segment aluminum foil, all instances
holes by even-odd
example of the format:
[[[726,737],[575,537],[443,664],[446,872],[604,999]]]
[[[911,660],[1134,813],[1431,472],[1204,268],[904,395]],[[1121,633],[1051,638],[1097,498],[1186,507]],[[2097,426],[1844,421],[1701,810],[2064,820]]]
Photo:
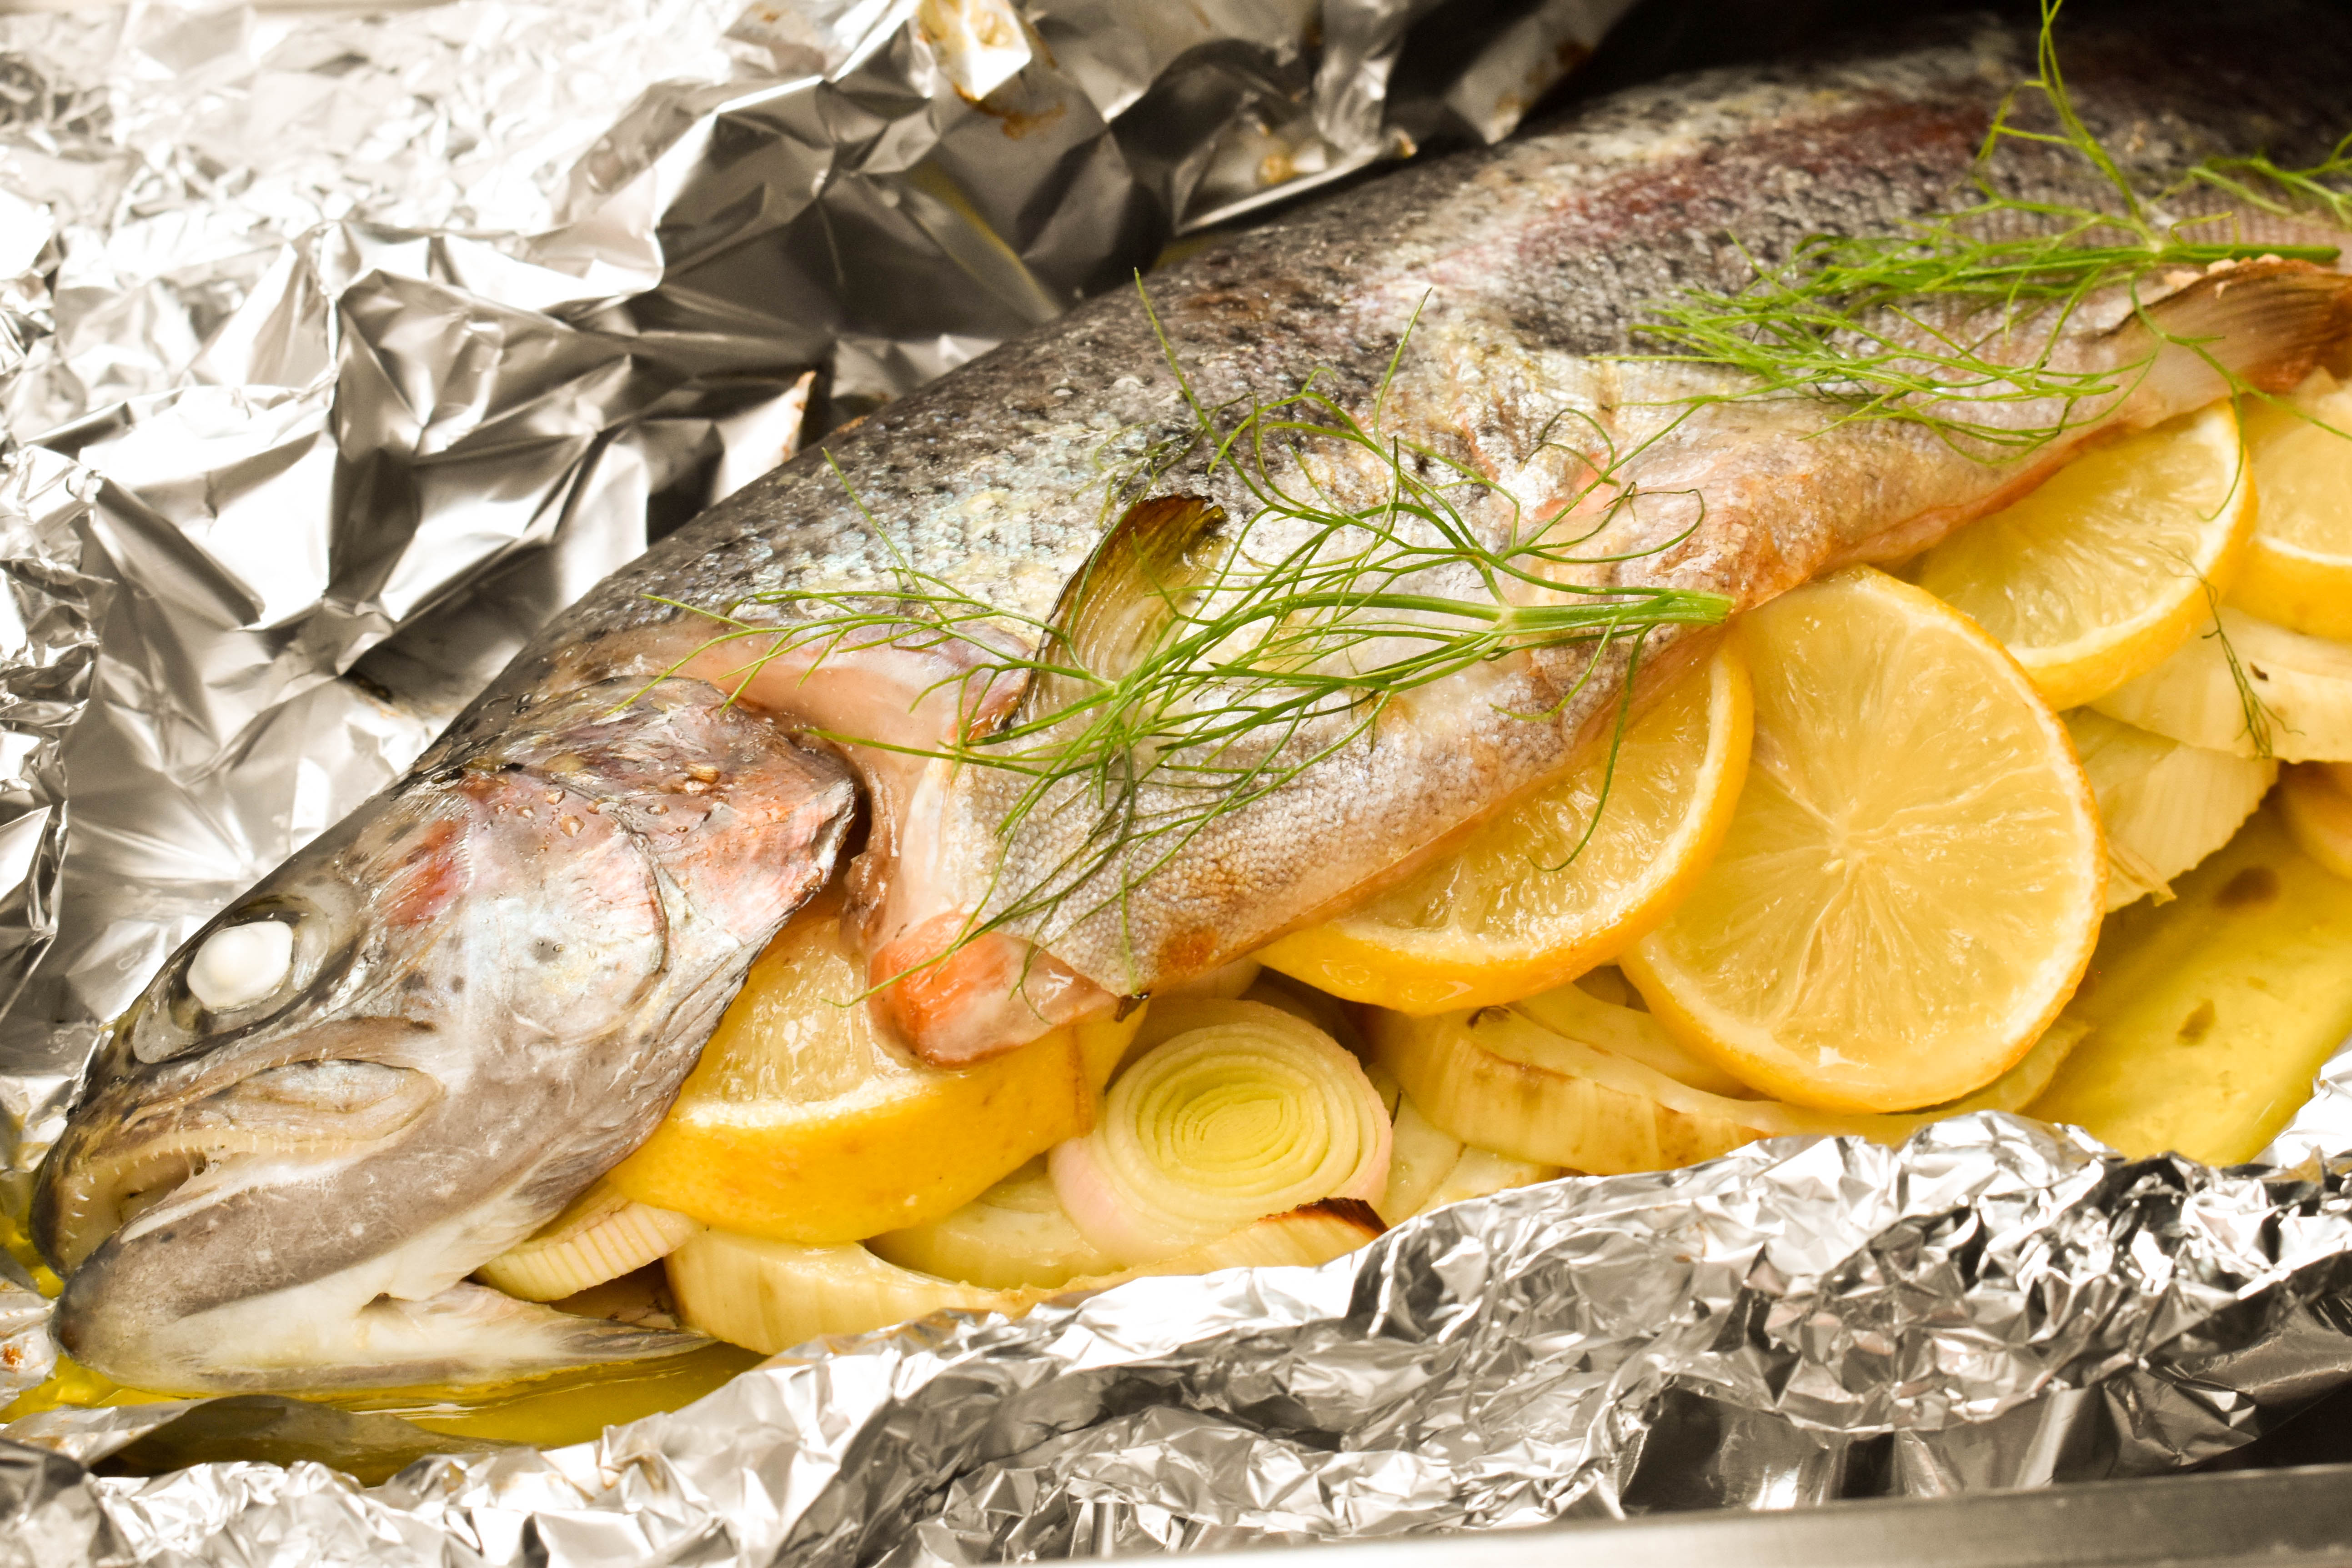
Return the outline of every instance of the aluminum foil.
[[[2218,1454],[2352,1370],[2352,1164],[2221,1172],[2171,1158],[2133,1162],[2036,1123],[1990,1113],[1931,1127],[1898,1151],[1852,1140],[1781,1140],[1681,1172],[1559,1182],[1440,1210],[1329,1266],[1141,1281],[1012,1322],[959,1315],[780,1356],[686,1410],[611,1429],[593,1446],[422,1459],[373,1489],[318,1464],[216,1463],[149,1481],[86,1479],[27,1459],[17,1482],[26,1528],[89,1531],[88,1556],[135,1562],[886,1563],[897,1568],[1493,1528],[1673,1507],[1790,1507],[1843,1496],[1939,1493],[2139,1471]],[[191,1416],[176,1405],[96,1413],[74,1436],[88,1457]]]
[[[1625,0],[460,0],[375,16],[169,6],[0,18],[0,1207],[15,1212],[97,1029],[194,924],[398,771],[541,620],[659,533],[774,463],[801,437],[915,385],[1149,262],[1167,242],[1438,140],[1498,138],[1612,24]],[[694,1406],[568,1449],[462,1453],[404,1423],[279,1400],[192,1401],[30,1416],[0,1432],[0,1563],[962,1563],[1527,1525],[1566,1516],[2019,1485],[2165,1468],[2222,1451],[2352,1373],[2352,1057],[2255,1169],[2125,1161],[2066,1133],[1990,1115],[1930,1128],[1900,1151],[1841,1141],[1763,1144],[1690,1171],[1553,1184],[1433,1215],[1328,1268],[1145,1281],[1011,1323],[954,1316],[778,1358]],[[198,1453],[223,1432],[395,1475],[373,1487],[312,1461],[206,1463],[146,1481],[91,1473],[109,1455]],[[34,1279],[0,1256],[0,1394],[39,1382],[54,1359]],[[1453,66],[1433,80],[1407,47],[1434,28]]]

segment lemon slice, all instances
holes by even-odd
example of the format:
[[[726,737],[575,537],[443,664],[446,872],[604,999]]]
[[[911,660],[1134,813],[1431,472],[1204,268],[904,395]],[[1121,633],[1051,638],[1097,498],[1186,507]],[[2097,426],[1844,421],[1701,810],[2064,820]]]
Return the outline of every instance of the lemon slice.
[[[838,902],[824,899],[798,915],[756,963],[663,1123],[608,1179],[622,1195],[729,1231],[810,1245],[852,1241],[939,1218],[962,1206],[1043,1151],[1091,1127],[1101,1090],[1142,1016],[1059,1029],[1006,1054],[959,1070],[929,1067],[899,1050],[877,1034],[863,1004],[864,973],[841,938]]]
[[[2259,498],[2256,531],[2231,592],[2231,601],[2259,617],[2308,635],[2352,641],[2352,389],[2339,385],[2325,371],[2316,373],[2284,408],[2250,401],[2244,423]]]
[[[2152,894],[2165,899],[2169,883],[2228,843],[2260,804],[2279,774],[2277,763],[2182,744],[2082,708],[2063,717],[2098,801],[2109,852],[2106,907],[2116,909]]]
[[[2199,629],[2210,613],[2206,584],[2222,585],[2236,566],[2254,526],[2253,487],[2247,479],[2236,418],[2223,404],[2090,450],[2016,503],[1968,526],[1925,554],[1906,574],[1920,586],[1969,615],[2009,648],[2053,707],[2067,708],[2093,700],[2157,666]]]
[[[2093,703],[2099,712],[2188,744],[2249,757],[2272,756],[2288,762],[2352,760],[2352,643],[2308,636],[2260,619],[2225,604],[2208,633],[2193,638],[2155,669]]]
[[[2309,858],[2339,878],[2352,881],[2352,795],[2344,786],[2345,768],[2300,763],[2286,772],[2279,795],[2279,811],[2295,844]]]
[[[1285,937],[1258,954],[1266,965],[1339,996],[1412,1014],[1507,1002],[1546,990],[1615,957],[1676,904],[1722,841],[1746,767],[1751,712],[1747,669],[1736,638],[1727,637],[1708,661],[1627,728],[1612,773],[1605,752],[1475,833],[1458,852],[1327,924]],[[1606,778],[1607,795],[1591,838],[1579,852]]]
[[[1995,1079],[2023,1056],[2071,994],[2097,939],[2106,858],[2094,795],[2061,723],[2017,666],[1975,623],[1919,589],[1859,568],[1796,589],[1748,614],[1746,632],[1756,703],[1754,761],[1724,847],[1682,906],[1620,962],[1664,1025],[1743,1080],[1792,1103],[1848,1110],[1895,1110],[1951,1100]]]

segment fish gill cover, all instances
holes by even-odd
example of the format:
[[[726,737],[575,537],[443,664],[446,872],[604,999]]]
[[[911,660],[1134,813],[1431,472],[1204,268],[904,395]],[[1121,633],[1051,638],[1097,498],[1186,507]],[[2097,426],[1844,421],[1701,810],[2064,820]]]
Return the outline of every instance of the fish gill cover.
[[[1429,3],[1033,4],[456,4],[361,19],[157,6],[0,20],[0,522],[8,598],[0,1045],[14,1213],[94,1035],[188,931],[400,769],[543,619],[669,526],[768,468],[799,436],[877,405],[1126,276],[1163,242],[1445,133],[1495,139],[1615,21],[1616,0],[1559,0],[1490,13],[1441,81],[1400,68],[1407,28],[1447,12]],[[2016,1118],[1969,1117],[1892,1151],[1849,1141],[1783,1141],[1680,1172],[1557,1184],[1444,1210],[1328,1268],[1148,1281],[1012,1323],[948,1319],[773,1361],[698,1405],[569,1450],[465,1455],[377,1419],[242,1399],[48,1413],[1,1432],[0,1484],[35,1560],[641,1561],[960,1563],[1531,1523],[1561,1516],[2007,1486],[2162,1468],[2226,1450],[2352,1369],[2338,1320],[2352,1239],[2351,1106],[2340,1063],[2260,1170],[2133,1161]],[[253,1453],[429,1456],[373,1488],[316,1463],[234,1459],[143,1483],[85,1468],[138,1441],[209,1458],[226,1432]],[[37,1382],[48,1363],[41,1300],[19,1262],[0,1287],[0,1389]],[[1960,29],[1948,45],[2030,72],[2029,39]],[[1662,318],[1702,353],[1724,321],[1698,300]]]

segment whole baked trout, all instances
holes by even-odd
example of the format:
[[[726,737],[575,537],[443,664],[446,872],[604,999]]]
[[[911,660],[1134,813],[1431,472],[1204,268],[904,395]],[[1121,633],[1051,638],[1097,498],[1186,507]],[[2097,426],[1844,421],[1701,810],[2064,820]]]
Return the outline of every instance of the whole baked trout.
[[[1108,836],[1101,775],[1052,781],[977,761],[990,734],[1045,714],[1145,644],[1164,595],[1316,538],[1314,514],[1381,517],[1404,470],[1444,492],[1482,547],[1557,536],[1549,578],[1504,584],[1505,607],[1561,604],[1580,588],[1706,590],[1736,613],[1843,563],[1901,558],[2032,486],[2083,442],[2189,412],[2242,382],[2284,389],[2343,346],[2352,316],[2344,277],[2313,260],[2259,257],[2168,276],[2000,336],[1998,353],[2113,378],[2095,397],[1948,408],[1984,426],[2065,431],[2003,456],[1905,421],[1843,421],[1834,398],[1759,396],[1727,371],[1622,359],[1651,303],[1682,287],[1733,288],[1812,234],[1882,235],[1969,199],[1974,158],[2006,89],[2032,69],[2032,35],[1979,26],[1897,51],[1691,78],[1619,96],[1500,149],[1414,166],[1225,243],[1010,343],[832,437],[665,541],[554,622],[411,772],[197,934],[115,1028],[37,1191],[39,1244],[70,1276],[57,1330],[75,1356],[123,1381],[171,1390],[443,1382],[670,1347],[641,1332],[521,1306],[463,1283],[651,1132],[753,955],[829,878],[862,809],[849,904],[885,1020],[931,1061],[969,1062],[1215,966],[1368,894],[1574,764],[1618,713],[1631,647],[1623,639],[1517,649],[1400,694],[1369,724],[1343,710],[1235,738],[1220,763],[1273,782],[1200,808],[1197,784],[1140,758],[1118,809],[1181,833]],[[2151,174],[2223,153],[2315,161],[2342,132],[2352,43],[2334,13],[2279,11],[2220,26],[2200,6],[2063,37],[2074,99],[2095,133]],[[1371,437],[1221,442],[1308,387]],[[2028,148],[2001,166],[2016,193],[2097,205],[2114,197],[2076,158]],[[1634,701],[1706,648],[1704,626],[1664,623],[1643,637]],[[2221,228],[2259,245],[2337,243],[2317,225],[2248,210]],[[859,605],[881,634],[812,645],[769,632]],[[920,585],[1002,613],[941,637],[908,594]],[[1471,563],[1437,558],[1405,587],[1434,598],[1487,593]]]

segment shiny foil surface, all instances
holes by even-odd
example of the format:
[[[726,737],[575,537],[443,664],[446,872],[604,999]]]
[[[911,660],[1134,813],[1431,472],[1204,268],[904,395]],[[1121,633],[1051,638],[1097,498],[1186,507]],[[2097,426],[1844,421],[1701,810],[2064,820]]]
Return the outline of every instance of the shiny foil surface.
[[[463,0],[375,14],[146,5],[0,17],[0,1201],[15,1215],[98,1031],[182,938],[288,853],[394,776],[542,620],[657,536],[827,428],[1126,279],[1171,241],[1432,142],[1498,138],[1602,36],[1626,0]],[[1328,1267],[1144,1280],[1012,1322],[955,1315],[779,1357],[695,1405],[551,1452],[440,1439],[395,1419],[258,1397],[47,1412],[0,1430],[0,1563],[968,1563],[1527,1525],[1568,1516],[1940,1492],[2157,1470],[2226,1451],[2352,1372],[2352,1058],[2254,1168],[2124,1160],[2074,1135],[1991,1114],[1931,1127],[1898,1151],[1852,1141],[1783,1141],[1675,1173],[1564,1181],[1441,1210]],[[316,1463],[210,1462],[144,1480],[90,1473],[110,1454],[250,1433],[255,1449],[418,1458],[373,1488]],[[38,1384],[55,1362],[33,1276],[0,1253],[0,1397]],[[1465,34],[1444,80],[1401,68],[1409,30]]]

